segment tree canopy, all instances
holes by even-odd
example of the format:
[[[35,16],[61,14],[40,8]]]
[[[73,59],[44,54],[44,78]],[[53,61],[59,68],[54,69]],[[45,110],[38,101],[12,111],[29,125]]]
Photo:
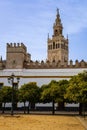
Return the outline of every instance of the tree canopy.
[[[16,91],[14,90],[15,101],[18,101],[18,98],[20,102],[24,102],[24,105],[26,101],[30,103],[39,103],[37,102],[47,103],[52,102],[53,104],[53,112],[54,110],[54,103],[59,103],[57,104],[66,102],[70,103],[69,102],[81,103],[79,104],[83,103],[87,103],[87,72],[85,71],[82,73],[80,73],[77,75],[72,76],[71,79],[67,80],[61,80],[57,81],[53,80],[49,83],[48,84],[44,84],[40,87],[38,87],[36,82],[30,82],[23,85],[19,88],[20,89]],[[12,88],[8,86],[3,86],[1,90],[0,88],[0,103],[2,103],[11,102],[12,96]]]

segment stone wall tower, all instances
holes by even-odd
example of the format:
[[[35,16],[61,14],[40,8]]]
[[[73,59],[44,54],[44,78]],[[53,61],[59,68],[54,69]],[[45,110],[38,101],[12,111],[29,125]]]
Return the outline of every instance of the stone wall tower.
[[[24,66],[23,67],[24,63],[25,62],[29,62],[31,59],[31,55],[27,53],[27,49],[25,45],[22,43],[21,44],[19,43],[15,44],[17,43],[7,43],[7,47],[6,62],[6,68],[9,69],[22,69]]]
[[[47,52],[48,58],[47,59],[51,62],[56,61],[54,62],[59,62],[60,61],[62,65],[66,64],[67,63],[68,65],[68,37],[66,38],[64,38],[63,33],[63,28],[60,17],[59,11],[57,8],[57,13],[54,25],[53,26],[53,35],[51,39],[50,39],[48,35],[48,39],[47,44],[48,48]]]

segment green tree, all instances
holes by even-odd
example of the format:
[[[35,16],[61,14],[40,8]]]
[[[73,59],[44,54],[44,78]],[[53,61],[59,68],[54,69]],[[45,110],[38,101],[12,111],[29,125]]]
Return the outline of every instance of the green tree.
[[[0,106],[2,109],[2,100],[3,102],[2,97],[2,92],[0,88]]]
[[[55,111],[54,107],[55,109],[54,103],[55,105],[55,101],[57,94],[57,82],[54,80],[52,80],[49,84],[45,86],[43,90],[41,96],[41,100],[42,98],[43,102],[52,102],[52,113],[54,116]]]
[[[29,107],[33,104],[34,104],[39,101],[40,95],[39,88],[36,83],[37,82],[29,82],[29,83],[22,85],[19,91],[19,97],[20,101],[23,101],[25,103],[27,100],[29,102],[28,107],[28,114],[29,112]]]
[[[75,102],[79,103],[79,114],[82,115],[82,108],[83,104],[87,102],[87,73],[85,72],[81,73],[79,73],[79,74],[72,77],[69,82],[69,87],[67,88],[67,92],[65,96],[65,98],[68,98],[70,102]]]
[[[27,100],[26,89],[26,84],[24,84],[24,86],[23,84],[19,90],[18,97],[19,101],[24,103],[24,114],[26,110],[26,108],[25,104]]]
[[[40,91],[40,101],[44,103],[47,103],[51,101],[50,97],[49,92],[50,85],[49,84],[45,84],[41,86]]]
[[[42,92],[41,99],[42,97],[43,101],[48,102],[52,102],[52,114],[56,113],[55,112],[55,111],[54,107],[55,108],[54,104],[57,103],[59,103],[59,105],[63,103],[64,105],[65,98],[64,100],[64,95],[66,91],[66,89],[68,86],[68,81],[66,80],[61,80],[58,82],[54,80],[53,80],[46,86],[45,86]]]
[[[3,86],[1,90],[1,100],[4,105],[3,108],[3,114],[4,112],[5,104],[9,102],[11,102],[12,92],[12,88],[8,86]]]
[[[66,101],[66,99],[64,98],[66,91],[67,87],[68,89],[68,84],[69,84],[68,80],[61,80],[57,82],[57,91],[56,102],[58,102],[58,109],[60,110],[64,110],[64,104]]]

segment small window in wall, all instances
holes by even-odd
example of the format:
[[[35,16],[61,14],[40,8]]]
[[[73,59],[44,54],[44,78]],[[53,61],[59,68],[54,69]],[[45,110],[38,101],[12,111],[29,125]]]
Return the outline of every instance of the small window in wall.
[[[13,83],[14,89],[18,89],[18,83],[14,82],[16,83]]]
[[[0,89],[3,87],[4,83],[0,83]]]

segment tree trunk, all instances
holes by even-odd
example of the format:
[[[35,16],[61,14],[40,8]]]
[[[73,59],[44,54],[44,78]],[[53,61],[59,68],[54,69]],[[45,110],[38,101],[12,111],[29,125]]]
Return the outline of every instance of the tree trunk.
[[[31,103],[30,106],[31,106],[31,110],[35,110],[35,103]]]
[[[29,106],[30,108],[30,101],[28,104],[28,115],[30,111]]]
[[[82,113],[84,114],[82,114],[84,117],[85,119],[85,103],[83,103],[83,109]]]
[[[25,101],[24,104],[24,115],[26,113],[25,106]]]
[[[81,103],[79,103],[79,115],[82,115],[82,108],[83,104]]]
[[[58,110],[59,110],[63,111],[64,109],[64,102],[59,102],[58,105]]]
[[[55,103],[53,99],[52,104],[52,115],[56,114],[55,113],[55,104],[54,106]]]
[[[17,102],[14,102],[13,107],[15,111],[17,108]]]

